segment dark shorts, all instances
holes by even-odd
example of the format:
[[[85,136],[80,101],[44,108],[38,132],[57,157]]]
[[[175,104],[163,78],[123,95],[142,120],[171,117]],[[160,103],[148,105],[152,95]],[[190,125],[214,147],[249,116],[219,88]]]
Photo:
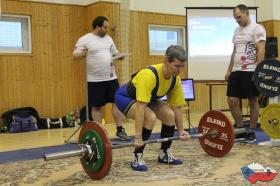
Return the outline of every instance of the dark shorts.
[[[119,84],[117,79],[114,79],[116,80],[97,82],[88,82],[88,103],[89,107],[95,106],[93,107],[99,107],[103,106],[107,103],[114,103],[114,98],[115,94],[119,87]]]
[[[257,96],[259,95],[259,93],[254,84],[253,80],[252,80],[254,72],[236,71],[237,72],[232,72],[230,76],[228,81],[227,92],[227,96],[232,97],[236,97],[244,99]]]
[[[120,110],[125,116],[131,107],[136,101],[136,100],[130,97],[127,93],[126,88],[126,84],[124,85],[118,89],[115,95],[115,103],[119,110]]]

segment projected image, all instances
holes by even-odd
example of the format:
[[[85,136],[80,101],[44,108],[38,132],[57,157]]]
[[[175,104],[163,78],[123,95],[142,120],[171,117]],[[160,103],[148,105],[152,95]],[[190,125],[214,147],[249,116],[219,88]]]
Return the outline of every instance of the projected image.
[[[222,17],[223,16],[212,17],[208,17],[202,16],[204,17],[194,16],[188,16],[188,50],[190,56],[227,56],[231,55],[233,48],[232,39],[235,29],[238,25],[235,20],[232,16],[228,16]],[[251,20],[255,22],[256,18],[255,15],[251,15]]]
[[[196,80],[224,80],[225,74],[228,68],[228,67],[233,49],[233,45],[232,40],[235,30],[238,26],[233,16],[233,8],[217,8],[205,8],[201,9],[193,8],[187,8],[186,15],[187,38],[188,60],[188,76]],[[256,22],[257,10],[253,8],[249,10],[251,22]]]

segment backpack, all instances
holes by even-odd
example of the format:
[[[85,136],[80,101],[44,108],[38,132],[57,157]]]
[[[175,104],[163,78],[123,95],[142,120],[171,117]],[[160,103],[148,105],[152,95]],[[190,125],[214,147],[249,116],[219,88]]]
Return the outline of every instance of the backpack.
[[[36,119],[31,115],[27,115],[23,116],[22,114],[18,114],[18,113],[13,115],[13,120],[9,123],[8,128],[9,132],[14,133],[19,132],[36,131],[38,130],[37,123]]]
[[[37,110],[32,107],[23,107],[21,108],[13,109],[6,112],[1,115],[1,117],[3,120],[3,122],[9,132],[19,132],[34,131],[38,130],[38,126],[37,125],[39,120],[39,116]]]

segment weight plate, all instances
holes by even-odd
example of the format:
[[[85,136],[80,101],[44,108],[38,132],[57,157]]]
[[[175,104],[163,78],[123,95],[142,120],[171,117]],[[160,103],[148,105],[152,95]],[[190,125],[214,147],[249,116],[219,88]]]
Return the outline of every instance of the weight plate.
[[[101,179],[106,176],[109,172],[111,167],[112,161],[112,153],[111,142],[109,138],[107,136],[105,131],[101,125],[96,122],[86,122],[83,126],[80,133],[79,138],[79,142],[82,141],[83,138],[86,138],[85,135],[88,131],[92,131],[88,133],[91,134],[93,134],[92,130],[93,131],[99,135],[101,142],[97,143],[97,147],[99,147],[96,149],[104,149],[103,160],[104,158],[102,167],[97,170],[92,169],[94,168],[89,168],[88,164],[86,162],[82,157],[81,159],[81,163],[85,172],[93,179]],[[98,146],[101,146],[102,144],[103,148]]]
[[[81,161],[84,161],[85,166],[92,171],[96,172],[103,166],[104,160],[104,146],[102,141],[102,137],[95,131],[91,129],[89,129],[85,131],[79,140],[79,144],[83,144],[90,145],[95,152],[93,157],[87,157],[81,158]]]
[[[207,135],[204,136],[199,138],[200,143],[205,152],[214,157],[221,157],[227,154],[231,149],[234,143],[234,140],[235,136],[233,127],[230,122],[226,115],[219,111],[211,110],[204,114],[200,120],[198,127],[198,132],[201,133],[207,133],[213,130],[216,130],[217,134],[218,135],[213,136]]]
[[[267,59],[258,65],[254,73],[254,82],[256,86],[257,89],[263,94],[267,96],[272,97],[280,95],[280,63],[278,60],[274,59]]]
[[[261,113],[260,121],[261,127],[266,134],[270,137],[272,138],[279,139],[280,137],[280,104],[271,104],[266,107],[265,107]]]

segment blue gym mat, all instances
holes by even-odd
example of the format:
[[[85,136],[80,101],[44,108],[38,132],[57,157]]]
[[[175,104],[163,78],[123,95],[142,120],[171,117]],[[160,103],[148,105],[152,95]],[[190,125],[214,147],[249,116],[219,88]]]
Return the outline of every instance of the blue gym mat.
[[[44,154],[54,153],[59,152],[77,149],[78,148],[77,144],[65,144],[61,145],[53,146],[34,148],[30,149],[24,149],[12,151],[0,152],[0,164],[3,163],[7,163],[19,161],[23,161],[37,159],[43,159]],[[261,128],[257,128],[256,135],[257,141],[253,143],[257,144],[261,142],[268,141],[271,139],[263,132]],[[111,140],[113,144],[123,143],[127,143],[119,140],[120,139],[113,138]],[[158,133],[153,133],[149,139],[153,139],[160,138],[160,134]],[[193,134],[197,132],[197,128],[193,128],[190,130],[190,134]],[[132,140],[134,140],[134,136],[131,136]],[[176,136],[179,133],[175,133]]]

